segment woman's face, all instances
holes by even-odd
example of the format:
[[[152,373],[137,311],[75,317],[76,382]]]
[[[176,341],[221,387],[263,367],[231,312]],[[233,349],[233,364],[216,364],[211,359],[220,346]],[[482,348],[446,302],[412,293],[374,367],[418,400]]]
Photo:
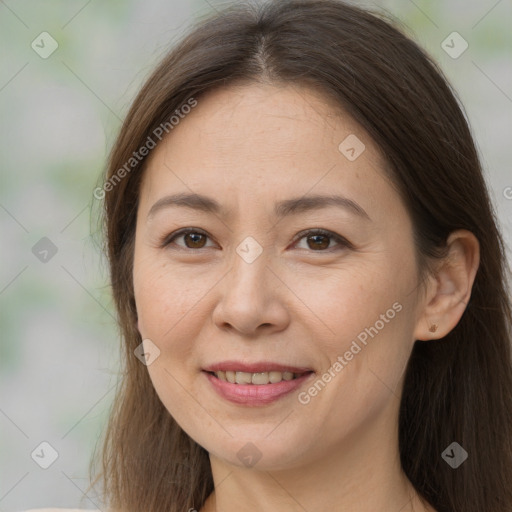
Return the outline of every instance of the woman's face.
[[[146,352],[151,354],[147,368],[159,398],[181,427],[212,455],[228,463],[274,469],[294,467],[341,452],[347,455],[359,449],[373,450],[382,442],[395,441],[401,383],[421,316],[411,221],[398,194],[382,171],[384,163],[370,137],[347,115],[337,116],[318,94],[306,88],[247,85],[209,92],[151,153],[140,191],[133,274],[139,328]]]

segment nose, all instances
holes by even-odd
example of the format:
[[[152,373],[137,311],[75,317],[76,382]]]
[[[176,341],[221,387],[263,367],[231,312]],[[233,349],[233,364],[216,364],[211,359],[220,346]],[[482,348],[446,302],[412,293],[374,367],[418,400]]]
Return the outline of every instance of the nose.
[[[286,306],[286,287],[276,276],[276,271],[268,266],[269,262],[265,251],[253,262],[249,263],[235,253],[233,260],[233,266],[218,286],[219,298],[213,312],[213,321],[221,330],[230,330],[247,337],[256,337],[264,333],[266,335],[285,329],[289,323],[289,310]]]

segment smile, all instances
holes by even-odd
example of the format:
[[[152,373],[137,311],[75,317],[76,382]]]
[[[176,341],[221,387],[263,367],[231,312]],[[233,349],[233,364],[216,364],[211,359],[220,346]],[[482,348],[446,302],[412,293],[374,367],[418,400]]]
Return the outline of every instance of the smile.
[[[274,384],[283,381],[289,381],[298,378],[305,373],[295,373],[287,371],[285,372],[276,371],[252,373],[240,371],[215,371],[217,372],[210,372],[215,375],[220,380],[234,384],[246,384],[261,385]]]

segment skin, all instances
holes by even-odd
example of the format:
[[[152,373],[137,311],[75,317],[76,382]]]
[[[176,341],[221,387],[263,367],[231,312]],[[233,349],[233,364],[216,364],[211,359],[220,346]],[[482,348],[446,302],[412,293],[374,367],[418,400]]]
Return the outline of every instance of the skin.
[[[405,366],[415,339],[433,340],[443,337],[458,323],[468,300],[478,264],[478,243],[472,234],[462,230],[452,233],[448,241],[450,252],[423,287],[419,287],[411,220],[398,194],[384,172],[385,163],[371,138],[347,114],[335,115],[335,108],[315,91],[294,86],[247,84],[210,91],[151,154],[141,187],[137,221],[133,274],[139,332],[157,346],[161,353],[147,368],[161,401],[183,429],[209,452],[215,488],[200,512],[329,510],[399,512],[434,510],[422,503],[401,469],[398,455],[397,420]],[[313,383],[348,351],[357,335],[377,322],[397,302],[403,307],[307,405],[299,402],[296,391],[268,405],[252,407],[230,403],[217,395],[201,370],[207,364],[230,359],[249,361],[269,360],[314,369]],[[334,193],[348,197],[366,211],[369,219],[333,206],[277,218],[273,214],[274,203],[283,199]],[[180,192],[205,194],[227,208],[228,216],[173,206],[161,209],[148,218],[149,209],[162,197]],[[299,232],[320,227],[346,238],[353,246],[340,245],[334,237],[320,237],[321,249],[309,237],[295,238]],[[365,143],[365,150],[352,162],[337,147],[351,133]],[[249,264],[235,250],[250,235],[262,247],[262,254]],[[187,226],[205,231],[206,238],[180,236],[163,248],[159,240]],[[236,453],[250,441],[262,455],[254,466],[245,466]],[[434,323],[438,326],[435,333],[428,329]],[[298,391],[308,390],[311,381]]]

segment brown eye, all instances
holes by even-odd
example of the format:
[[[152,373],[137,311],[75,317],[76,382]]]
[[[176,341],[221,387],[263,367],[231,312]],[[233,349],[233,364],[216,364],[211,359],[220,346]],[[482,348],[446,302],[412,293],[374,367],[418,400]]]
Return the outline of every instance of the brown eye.
[[[353,245],[343,237],[335,233],[321,229],[316,229],[312,230],[304,231],[297,235],[297,244],[299,248],[319,252],[330,252],[334,250],[352,249]],[[306,241],[306,247],[300,247],[303,239]]]
[[[184,235],[183,235],[185,243],[188,248],[202,248],[205,244],[206,238],[203,234],[194,232],[192,232]]]
[[[196,229],[187,229],[178,232],[164,239],[161,244],[161,247],[164,247],[174,245],[184,249],[201,249],[208,246],[206,245],[208,237],[208,235]],[[175,241],[180,239],[184,239],[182,243],[178,243]]]
[[[325,249],[329,247],[330,241],[328,235],[318,234],[314,234],[307,237],[308,247],[314,250]]]

